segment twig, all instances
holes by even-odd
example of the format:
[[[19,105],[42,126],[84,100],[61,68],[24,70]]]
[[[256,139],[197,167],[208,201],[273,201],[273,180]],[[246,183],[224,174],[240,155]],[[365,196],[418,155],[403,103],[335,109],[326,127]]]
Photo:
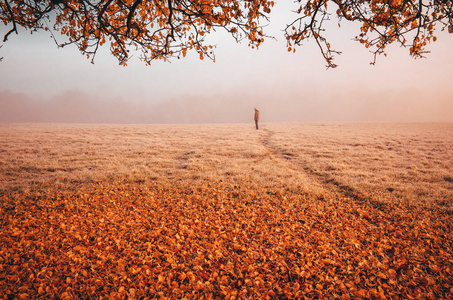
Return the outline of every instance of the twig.
[[[169,14],[168,18],[168,22],[171,28],[171,33],[168,34],[166,40],[166,46],[168,46],[168,38],[170,37],[174,40],[172,41],[176,41],[174,35],[174,27],[172,22],[173,12],[171,0],[168,0]]]
[[[3,42],[6,42],[8,38],[8,37],[12,32],[16,32],[16,34],[18,34],[15,20],[14,15],[10,6],[7,0],[4,0],[5,3],[8,11],[11,17],[11,20],[13,24],[13,28],[7,32],[7,33],[4,37]]]

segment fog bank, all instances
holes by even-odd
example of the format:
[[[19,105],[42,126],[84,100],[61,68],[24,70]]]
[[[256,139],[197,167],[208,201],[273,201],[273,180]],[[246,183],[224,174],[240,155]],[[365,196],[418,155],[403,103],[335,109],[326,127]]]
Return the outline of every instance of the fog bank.
[[[260,109],[262,122],[415,122],[447,122],[453,120],[453,95],[440,92],[436,95],[427,95],[422,91],[414,88],[403,91],[384,90],[376,92],[358,90],[354,92],[322,91],[322,90],[303,93],[288,92],[281,94],[270,94],[264,95],[240,92],[227,95],[186,95],[163,102],[153,101],[158,99],[143,99],[143,102],[136,102],[121,98],[113,100],[88,94],[77,90],[70,90],[46,99],[39,96],[6,90],[0,91],[0,123],[28,122],[35,123],[108,123],[163,124],[244,123],[253,121],[253,107]]]

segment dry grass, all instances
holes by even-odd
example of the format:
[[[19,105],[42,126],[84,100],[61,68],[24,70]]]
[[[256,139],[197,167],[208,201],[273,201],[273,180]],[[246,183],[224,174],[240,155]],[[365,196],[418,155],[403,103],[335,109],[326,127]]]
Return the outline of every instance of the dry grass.
[[[272,145],[282,153],[288,153],[295,165],[316,176],[328,189],[335,185],[343,192],[360,194],[380,200],[400,200],[413,204],[438,205],[451,207],[453,199],[453,123],[445,124],[348,124],[302,125],[280,126],[273,129]]]
[[[6,299],[353,299],[453,299],[453,225],[451,217],[453,185],[453,124],[264,124],[258,132],[252,125],[135,126],[131,125],[0,125],[0,297]]]
[[[206,180],[222,181],[235,185],[245,184],[260,187],[281,187],[318,193],[358,195],[384,201],[388,200],[451,207],[453,195],[453,123],[441,124],[265,124],[259,132],[249,125],[11,125],[0,125],[0,191],[6,192],[27,190],[45,184],[55,187],[64,188],[76,183],[118,178],[142,182],[186,183],[191,184]]]

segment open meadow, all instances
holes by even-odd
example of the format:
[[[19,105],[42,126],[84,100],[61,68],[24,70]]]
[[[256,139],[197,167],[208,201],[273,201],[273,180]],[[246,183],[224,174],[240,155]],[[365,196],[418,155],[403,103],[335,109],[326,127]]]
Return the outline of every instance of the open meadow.
[[[195,125],[102,125],[26,124],[0,125],[0,298],[9,299],[302,299],[453,299],[453,123],[356,123],[296,124],[267,123],[256,131],[253,124]]]

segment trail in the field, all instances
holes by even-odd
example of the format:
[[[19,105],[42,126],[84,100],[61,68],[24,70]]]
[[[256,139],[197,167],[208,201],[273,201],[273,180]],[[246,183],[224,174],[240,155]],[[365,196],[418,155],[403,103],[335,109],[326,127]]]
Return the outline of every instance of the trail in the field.
[[[262,129],[268,134],[261,141],[263,146],[267,148],[271,154],[282,167],[297,171],[301,177],[305,177],[308,182],[312,182],[312,186],[317,186],[324,190],[329,194],[338,196],[340,195],[360,199],[366,198],[367,196],[347,185],[339,182],[332,176],[328,174],[323,174],[315,170],[310,164],[307,158],[301,150],[296,153],[293,153],[280,147],[277,143],[273,142],[273,139],[278,133],[268,128]]]

